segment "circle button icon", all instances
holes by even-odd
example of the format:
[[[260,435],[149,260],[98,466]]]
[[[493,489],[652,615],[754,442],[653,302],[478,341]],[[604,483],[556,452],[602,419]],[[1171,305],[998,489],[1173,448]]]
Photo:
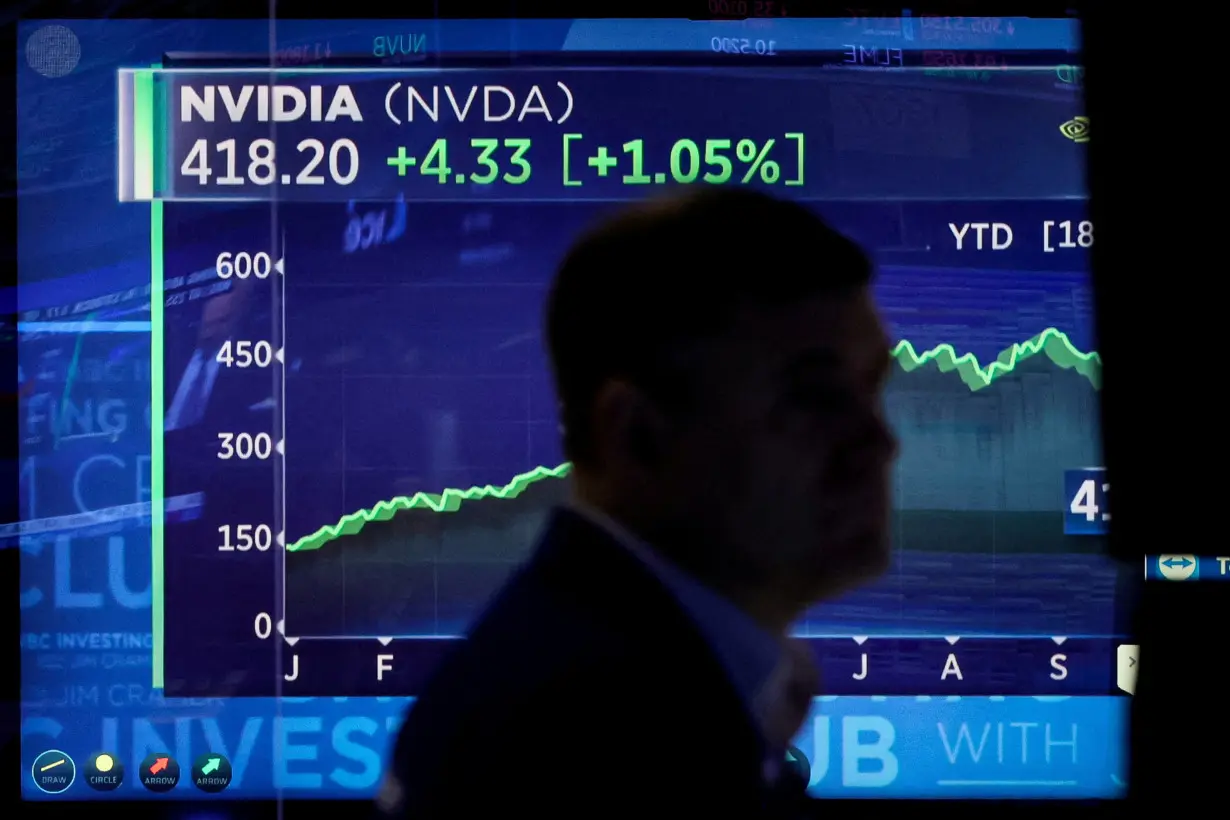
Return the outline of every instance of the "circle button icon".
[[[114,755],[104,752],[100,752],[93,755],[87,762],[84,774],[86,783],[92,788],[98,791],[113,791],[123,782],[124,774],[124,766]]]
[[[1184,581],[1192,577],[1198,564],[1195,555],[1160,555],[1157,560],[1159,572],[1164,579],[1174,581]]]
[[[142,783],[149,790],[158,793],[167,792],[175,788],[180,778],[180,766],[168,753],[160,753],[149,754],[143,761],[140,767],[139,776]]]
[[[197,758],[192,769],[192,779],[197,788],[208,793],[217,793],[222,791],[230,785],[232,778],[232,768],[228,760],[222,755],[210,753],[206,753]]]
[[[75,763],[67,754],[58,750],[49,750],[39,755],[34,761],[31,772],[35,785],[43,792],[49,794],[59,794],[64,792],[73,784],[76,774]]]

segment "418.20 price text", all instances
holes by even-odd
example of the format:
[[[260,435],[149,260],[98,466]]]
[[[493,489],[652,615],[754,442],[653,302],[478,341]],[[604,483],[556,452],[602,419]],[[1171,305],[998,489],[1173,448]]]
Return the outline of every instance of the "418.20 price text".
[[[314,186],[331,183],[342,187],[353,183],[358,176],[360,164],[358,148],[352,140],[343,138],[328,143],[312,138],[300,140],[289,157],[279,157],[275,142],[267,138],[257,138],[247,145],[245,161],[240,159],[241,150],[236,139],[229,139],[210,145],[206,139],[196,140],[180,167],[180,176],[197,180],[196,185],[243,186],[293,185]]]

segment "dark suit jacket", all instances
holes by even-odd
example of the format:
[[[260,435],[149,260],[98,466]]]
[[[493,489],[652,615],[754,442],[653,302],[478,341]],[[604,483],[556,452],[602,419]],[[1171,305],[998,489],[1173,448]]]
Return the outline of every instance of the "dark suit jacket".
[[[639,560],[595,526],[569,510],[555,512],[535,555],[495,600],[471,632],[444,663],[410,711],[396,744],[386,795],[395,806],[386,815],[419,820],[508,816],[535,818],[631,817],[668,810],[685,810],[690,818],[798,817],[804,806],[803,784],[788,775],[772,789],[764,782],[764,746],[748,712],[712,651],[676,600]]]

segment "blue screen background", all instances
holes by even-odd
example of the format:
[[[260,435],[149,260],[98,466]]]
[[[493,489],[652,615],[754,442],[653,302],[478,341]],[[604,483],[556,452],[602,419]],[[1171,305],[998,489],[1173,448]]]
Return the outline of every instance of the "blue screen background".
[[[20,287],[14,297],[25,321],[19,351],[23,391],[21,493],[23,529],[7,527],[5,547],[22,549],[23,795],[42,799],[28,772],[35,756],[53,747],[72,755],[79,765],[94,751],[112,751],[129,767],[125,784],[109,796],[77,782],[60,799],[160,799],[139,785],[135,767],[151,751],[169,751],[185,766],[204,750],[225,754],[233,764],[233,785],[219,796],[203,795],[185,780],[170,797],[212,799],[283,796],[366,797],[376,790],[383,755],[409,701],[403,698],[222,699],[166,700],[151,687],[150,522],[140,506],[150,501],[148,399],[150,387],[147,289],[150,276],[148,207],[118,204],[115,194],[115,69],[156,64],[167,51],[266,53],[270,28],[258,21],[111,21],[67,23],[80,49],[73,67],[46,58],[45,23],[22,26],[18,81]],[[1113,698],[840,698],[819,698],[796,744],[811,758],[815,794],[838,797],[1112,797],[1122,792],[1125,700]],[[710,50],[713,36],[729,36],[730,26],[664,21],[418,22],[279,21],[277,47],[288,55],[419,53],[450,51]],[[839,48],[855,34],[861,45],[900,48],[907,33],[922,38],[922,29],[813,21],[777,21],[771,33],[779,47]],[[1020,302],[1019,325],[976,328],[959,339],[943,325],[902,336],[921,346],[960,341],[983,361],[1038,332],[1027,299]],[[1087,304],[1070,297],[1084,288],[1056,270],[1028,281],[1049,318],[1062,308],[1066,331],[1081,350],[1091,349]],[[1076,49],[1074,25],[1065,21],[1020,21],[1012,48]],[[947,289],[930,291],[947,306],[970,290],[960,271],[935,274]],[[881,294],[889,310],[919,306],[905,288]],[[77,517],[39,535],[36,523],[66,516]],[[337,235],[340,242],[347,217],[339,205]],[[82,323],[107,320],[106,334]],[[116,508],[125,512],[101,517],[90,512]],[[597,720],[589,743],[603,742]]]

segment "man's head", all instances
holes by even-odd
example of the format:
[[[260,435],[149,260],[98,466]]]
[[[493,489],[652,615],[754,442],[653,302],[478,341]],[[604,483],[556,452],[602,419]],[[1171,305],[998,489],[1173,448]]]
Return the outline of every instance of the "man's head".
[[[625,212],[579,240],[562,264],[548,302],[545,332],[562,409],[566,453],[574,463],[578,492],[648,539],[675,562],[739,598],[772,591],[781,610],[770,618],[792,618],[813,601],[881,573],[887,565],[890,469],[896,446],[882,415],[881,399],[891,353],[870,293],[871,266],[866,254],[801,206],[744,191],[721,191],[660,202]]]

